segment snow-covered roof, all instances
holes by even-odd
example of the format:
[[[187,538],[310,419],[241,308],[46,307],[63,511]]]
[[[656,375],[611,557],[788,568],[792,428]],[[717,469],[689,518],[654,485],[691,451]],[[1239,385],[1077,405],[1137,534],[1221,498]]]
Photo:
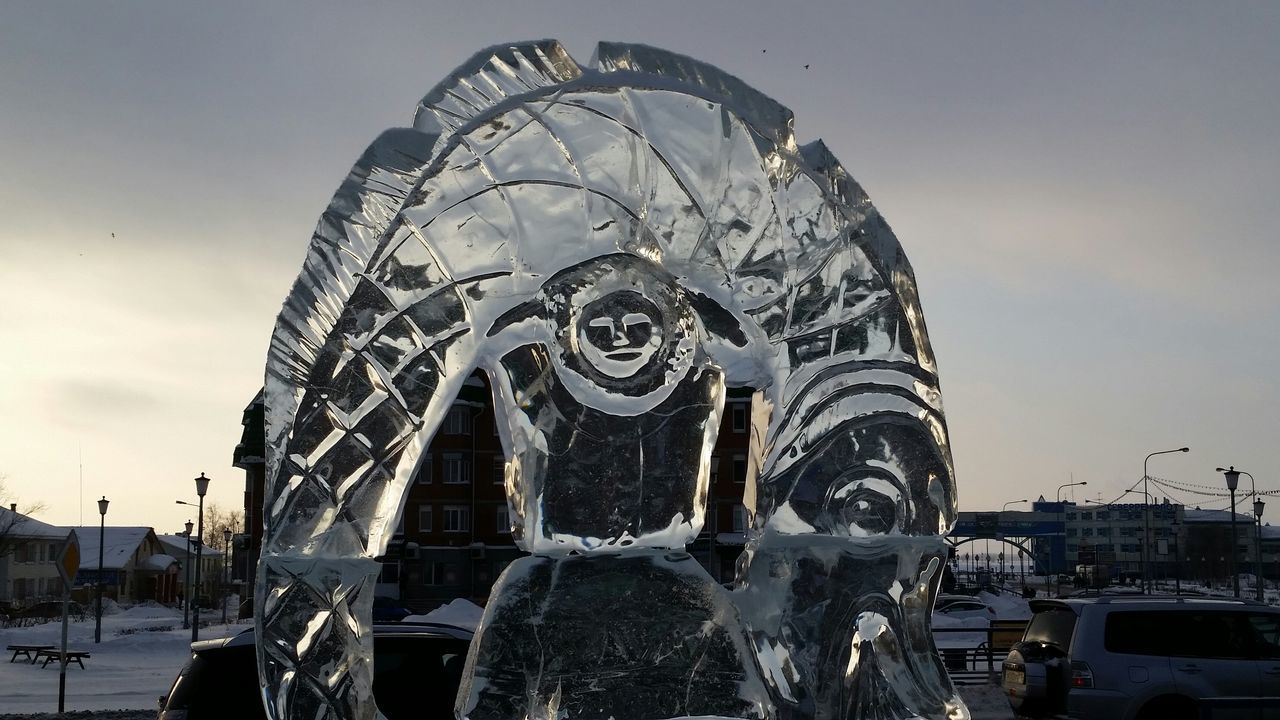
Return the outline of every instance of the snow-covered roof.
[[[172,555],[158,553],[153,555],[148,558],[145,564],[147,569],[162,571],[169,569],[169,567],[177,563],[176,559]]]
[[[186,536],[178,534],[157,534],[157,537],[165,551],[182,561],[188,551],[188,540]],[[220,557],[221,552],[206,545],[200,551],[203,558]],[[196,546],[193,542],[190,546],[190,551],[193,556],[196,551]]]
[[[107,569],[122,569],[153,530],[149,527],[108,527],[101,530],[104,538],[102,568]],[[80,546],[80,570],[96,570],[98,566],[100,527],[83,526],[75,528]]]
[[[0,508],[0,532],[15,538],[38,538],[61,539],[66,538],[69,533],[69,528],[53,526],[37,520],[27,515],[4,508]]]

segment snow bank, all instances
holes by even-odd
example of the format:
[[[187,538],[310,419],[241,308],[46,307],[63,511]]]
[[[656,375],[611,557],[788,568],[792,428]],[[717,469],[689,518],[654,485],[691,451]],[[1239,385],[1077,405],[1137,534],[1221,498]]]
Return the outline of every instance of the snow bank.
[[[483,608],[465,599],[458,598],[423,615],[412,615],[404,618],[403,622],[418,622],[442,624],[467,629],[474,632],[477,628],[483,615]]]
[[[986,603],[995,609],[998,620],[1031,620],[1032,614],[1027,599],[1018,596],[1005,594],[994,594],[983,590],[976,598]]]

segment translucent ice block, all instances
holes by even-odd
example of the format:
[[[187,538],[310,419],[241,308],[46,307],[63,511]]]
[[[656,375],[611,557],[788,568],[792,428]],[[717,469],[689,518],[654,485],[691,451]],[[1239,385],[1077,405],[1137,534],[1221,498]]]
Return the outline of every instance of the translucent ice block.
[[[490,375],[507,460],[506,485],[517,541],[534,556],[512,566],[496,586],[469,660],[457,707],[462,718],[576,717],[642,720],[689,715],[724,717],[963,717],[964,709],[936,668],[928,625],[942,535],[955,517],[954,481],[936,374],[910,266],[884,220],[821,142],[797,145],[789,110],[713,66],[646,46],[602,42],[590,67],[581,67],[554,40],[490,48],[472,58],[422,98],[411,128],[388,131],[362,157],[324,214],[274,332],[267,366],[268,482],[256,609],[264,698],[271,718],[372,718],[370,590],[418,463],[463,380],[477,367]],[[737,589],[729,594],[683,553],[705,520],[709,469],[727,385],[757,388],[746,496],[752,519]]]

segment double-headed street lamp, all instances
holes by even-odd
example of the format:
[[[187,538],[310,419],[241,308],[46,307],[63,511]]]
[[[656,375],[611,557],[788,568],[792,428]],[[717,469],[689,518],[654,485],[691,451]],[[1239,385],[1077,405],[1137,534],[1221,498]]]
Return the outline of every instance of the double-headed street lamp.
[[[1261,518],[1265,505],[1257,493],[1255,479],[1249,472],[1236,470],[1233,465],[1226,469],[1219,467],[1215,470],[1223,473],[1231,495],[1232,543],[1233,573],[1236,553],[1235,500],[1235,491],[1238,485],[1238,478],[1240,474],[1247,475],[1251,482],[1251,493],[1254,498],[1253,506],[1255,521],[1255,553],[1256,599],[1261,602],[1264,597],[1262,574],[1261,547]],[[1240,597],[1238,575],[1234,584],[1235,596]]]
[[[95,644],[100,643],[101,637],[102,604],[103,586],[103,575],[105,535],[105,516],[110,502],[104,496],[98,502],[100,517],[100,529],[99,558],[97,580],[95,632],[94,639]]]
[[[1148,490],[1148,461],[1153,456],[1172,453],[1184,453],[1189,452],[1189,446],[1175,449],[1150,453],[1144,459],[1143,488],[1144,502],[1143,566],[1144,592],[1151,595],[1152,589],[1150,535],[1150,519],[1151,512],[1150,496]]]

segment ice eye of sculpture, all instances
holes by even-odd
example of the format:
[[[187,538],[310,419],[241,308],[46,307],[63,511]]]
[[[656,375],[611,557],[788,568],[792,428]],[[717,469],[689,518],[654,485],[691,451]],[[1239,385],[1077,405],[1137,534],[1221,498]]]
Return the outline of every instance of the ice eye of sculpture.
[[[411,128],[387,131],[363,155],[325,213],[275,329],[267,365],[268,475],[264,545],[258,580],[259,665],[269,717],[361,719],[373,718],[370,617],[373,581],[419,460],[464,379],[476,368],[490,376],[506,460],[515,539],[531,555],[509,566],[496,583],[469,655],[456,705],[459,718],[944,718],[967,718],[934,651],[928,618],[946,554],[942,539],[955,515],[954,480],[935,367],[909,266],[896,239],[864,194],[821,143],[796,144],[789,111],[730,75],[693,59],[643,46],[602,42],[590,67],[579,66],[554,40],[491,48],[476,55],[425,96]],[[705,526],[709,469],[728,384],[756,388],[745,503],[752,516],[734,590],[722,588],[684,550]]]

